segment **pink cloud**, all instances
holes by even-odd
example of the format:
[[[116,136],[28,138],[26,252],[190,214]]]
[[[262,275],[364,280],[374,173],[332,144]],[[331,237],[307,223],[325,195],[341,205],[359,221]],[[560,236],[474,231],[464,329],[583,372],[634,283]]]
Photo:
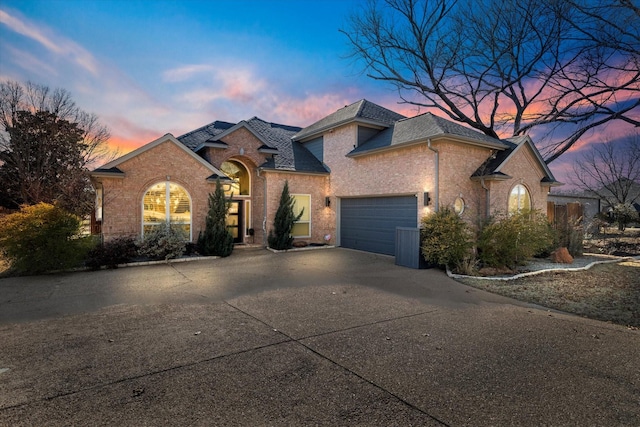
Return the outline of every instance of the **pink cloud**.
[[[70,58],[84,69],[95,75],[98,71],[97,61],[89,52],[76,43],[70,40],[50,34],[40,25],[34,23],[11,14],[5,10],[0,10],[0,23],[4,24],[11,30],[35,41],[48,50],[58,55]]]

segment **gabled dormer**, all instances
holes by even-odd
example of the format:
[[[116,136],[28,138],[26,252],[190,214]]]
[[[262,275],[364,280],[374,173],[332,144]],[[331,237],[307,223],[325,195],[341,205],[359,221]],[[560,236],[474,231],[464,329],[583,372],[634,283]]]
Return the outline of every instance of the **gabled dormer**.
[[[387,109],[369,101],[363,99],[350,105],[344,107],[303,129],[293,136],[293,140],[302,144],[320,161],[324,162],[324,135],[329,132],[341,127],[355,124],[355,134],[351,149],[364,143],[405,116]]]

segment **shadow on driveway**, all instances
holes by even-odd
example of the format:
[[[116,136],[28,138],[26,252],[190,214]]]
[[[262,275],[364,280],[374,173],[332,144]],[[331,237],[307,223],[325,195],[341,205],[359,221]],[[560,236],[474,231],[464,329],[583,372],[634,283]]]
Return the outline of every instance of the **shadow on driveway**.
[[[391,257],[339,249],[274,254],[260,249],[242,249],[225,259],[0,280],[0,425],[139,424],[202,425],[640,425],[640,338],[637,331],[545,310],[463,286],[436,270],[413,270],[395,266]]]

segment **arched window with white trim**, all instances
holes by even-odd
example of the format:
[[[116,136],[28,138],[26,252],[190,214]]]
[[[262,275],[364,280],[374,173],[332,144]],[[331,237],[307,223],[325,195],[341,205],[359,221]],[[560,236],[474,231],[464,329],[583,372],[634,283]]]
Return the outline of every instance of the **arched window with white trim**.
[[[523,211],[531,211],[531,200],[530,195],[526,187],[521,184],[517,184],[512,188],[509,196],[508,205],[508,211],[510,214],[517,213]]]
[[[191,231],[192,216],[191,213],[191,199],[189,194],[181,185],[168,181],[155,184],[146,191],[143,197],[143,234],[157,227],[164,226],[169,223],[171,227],[177,227],[182,228],[190,240],[192,240]]]

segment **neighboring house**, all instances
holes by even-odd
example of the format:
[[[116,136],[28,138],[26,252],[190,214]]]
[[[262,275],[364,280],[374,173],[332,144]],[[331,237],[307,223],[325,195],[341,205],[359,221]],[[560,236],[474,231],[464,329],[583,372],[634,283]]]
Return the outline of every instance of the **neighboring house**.
[[[421,218],[441,206],[451,206],[470,223],[481,217],[523,209],[546,210],[547,195],[551,186],[558,184],[529,137],[498,140],[429,113],[408,118],[363,99],[335,112],[304,129],[266,122],[256,117],[236,124],[217,121],[176,138],[168,134],[91,172],[98,196],[97,214],[105,240],[124,235],[143,235],[146,230],[168,221],[183,226],[194,242],[204,228],[208,196],[215,188],[216,179],[221,179],[233,201],[228,220],[236,242],[265,244],[286,179],[298,210],[304,208],[304,213],[292,232],[296,239],[319,243],[329,236],[331,244],[380,253],[395,254],[395,227],[418,227]]]

